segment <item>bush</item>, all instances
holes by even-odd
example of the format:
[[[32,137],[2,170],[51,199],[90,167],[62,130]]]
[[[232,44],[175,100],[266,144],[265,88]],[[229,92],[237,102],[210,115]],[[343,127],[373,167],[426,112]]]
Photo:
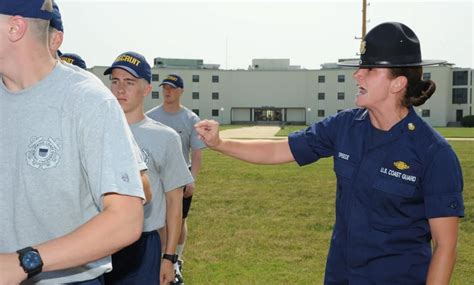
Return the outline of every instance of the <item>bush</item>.
[[[474,115],[469,115],[471,116],[466,116],[462,118],[461,123],[462,126],[465,127],[474,127]]]

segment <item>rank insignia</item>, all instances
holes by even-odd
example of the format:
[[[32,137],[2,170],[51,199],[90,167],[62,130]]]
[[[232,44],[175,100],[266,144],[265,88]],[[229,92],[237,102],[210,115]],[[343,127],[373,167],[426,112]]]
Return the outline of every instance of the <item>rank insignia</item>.
[[[397,161],[392,164],[399,170],[406,170],[410,168],[409,165],[402,161]]]
[[[361,55],[365,54],[366,50],[366,42],[364,39],[362,42],[361,40],[360,47],[360,53]]]

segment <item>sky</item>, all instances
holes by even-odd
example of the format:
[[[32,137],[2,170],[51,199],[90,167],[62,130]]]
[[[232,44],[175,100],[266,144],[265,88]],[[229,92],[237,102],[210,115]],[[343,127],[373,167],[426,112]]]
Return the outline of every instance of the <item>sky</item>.
[[[359,50],[362,21],[362,0],[323,0],[289,1],[248,0],[236,1],[222,0],[218,1],[178,0],[171,1],[155,0],[140,1],[86,0],[57,0],[62,15],[65,32],[64,41],[60,51],[77,53],[84,58],[88,66],[109,66],[120,53],[131,50],[143,54],[152,66],[155,57],[203,59],[204,63],[219,64],[221,69],[247,69],[254,58],[290,58],[290,65],[297,65],[307,69],[319,69],[323,63],[337,62],[339,58],[356,58]],[[443,1],[407,0],[368,0],[367,31],[383,22],[393,21],[402,22],[414,30],[420,40],[423,59],[442,59],[461,67],[474,68],[474,43],[473,26],[474,0]]]

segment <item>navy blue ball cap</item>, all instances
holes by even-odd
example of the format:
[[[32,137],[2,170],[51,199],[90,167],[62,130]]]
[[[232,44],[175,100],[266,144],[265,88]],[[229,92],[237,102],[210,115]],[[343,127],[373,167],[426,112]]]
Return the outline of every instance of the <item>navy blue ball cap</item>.
[[[20,16],[28,18],[33,18],[47,20],[51,20],[52,16],[52,4],[51,0],[0,0],[0,14],[7,15],[16,16]]]
[[[184,84],[182,78],[178,75],[174,74],[170,74],[165,78],[159,86],[166,85],[168,85],[174,88],[183,88],[184,86]]]
[[[415,33],[407,26],[401,23],[395,22],[387,22],[378,25],[369,31],[361,43],[360,52],[360,60],[339,62],[338,65],[344,66],[365,67],[412,67],[444,63],[446,61],[438,60],[422,60],[420,44],[419,40]]]
[[[70,64],[72,64],[82,68],[82,69],[86,69],[87,67],[85,62],[79,55],[72,53],[63,53],[60,57],[60,59]]]
[[[54,0],[52,0],[53,6],[53,12],[52,17],[50,21],[50,27],[54,28],[59,31],[64,32],[62,20],[59,8],[57,4]]]
[[[111,74],[114,68],[120,68],[125,70],[137,78],[141,78],[145,79],[149,83],[151,83],[151,68],[144,56],[135,52],[129,51],[119,55],[115,60],[112,65],[112,66],[105,70],[104,75]]]

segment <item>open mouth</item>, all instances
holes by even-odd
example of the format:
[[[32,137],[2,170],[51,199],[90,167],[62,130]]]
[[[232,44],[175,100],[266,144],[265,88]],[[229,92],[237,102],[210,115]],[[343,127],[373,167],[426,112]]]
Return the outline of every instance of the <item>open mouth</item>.
[[[358,96],[365,95],[367,92],[368,91],[364,88],[358,85],[358,91],[356,95]]]

